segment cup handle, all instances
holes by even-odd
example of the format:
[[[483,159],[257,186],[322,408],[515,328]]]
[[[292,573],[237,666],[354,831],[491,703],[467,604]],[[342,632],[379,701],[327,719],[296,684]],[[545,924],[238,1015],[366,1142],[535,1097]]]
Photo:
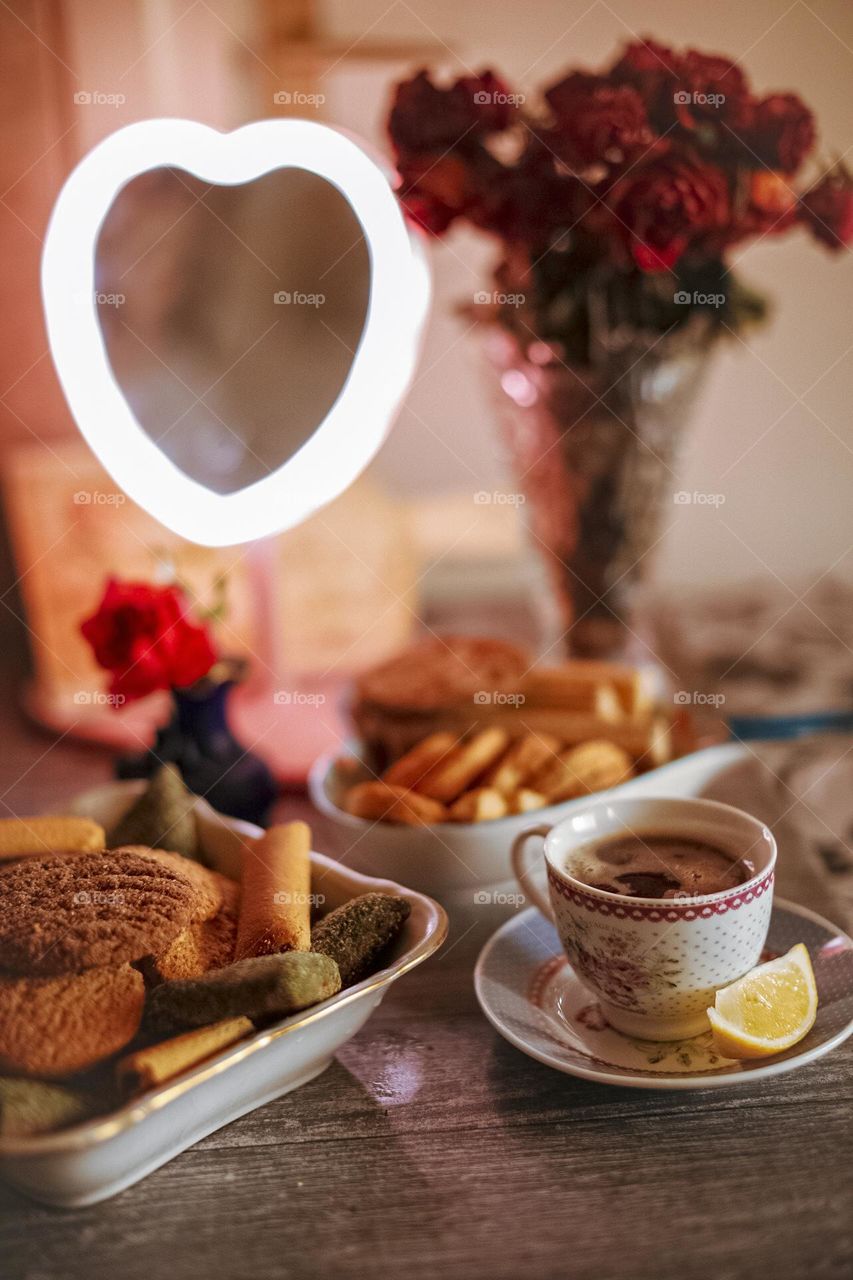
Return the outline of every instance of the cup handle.
[[[547,893],[543,894],[533,881],[525,853],[527,841],[534,836],[546,837],[552,829],[550,825],[539,825],[527,829],[516,837],[512,844],[511,853],[512,868],[517,881],[528,901],[532,902],[546,918],[553,923],[555,918]]]

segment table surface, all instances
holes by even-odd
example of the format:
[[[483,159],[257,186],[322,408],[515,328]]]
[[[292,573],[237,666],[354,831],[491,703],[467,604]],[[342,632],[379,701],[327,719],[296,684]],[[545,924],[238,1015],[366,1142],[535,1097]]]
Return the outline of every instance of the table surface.
[[[562,1277],[625,1280],[848,1277],[853,1267],[853,1072],[853,1041],[803,1070],[750,1086],[685,1094],[620,1090],[561,1075],[519,1053],[496,1034],[479,1011],[472,986],[473,962],[498,920],[487,913],[454,921],[444,951],[395,985],[367,1025],[320,1078],[215,1133],[137,1185],[99,1206],[73,1211],[48,1209],[0,1187],[0,1272],[10,1280],[187,1278],[356,1277],[382,1273],[410,1277]],[[36,812],[110,776],[108,756],[67,740],[57,742],[28,727],[14,711],[14,691],[0,691],[4,748],[0,762],[0,812]],[[318,847],[335,852],[334,835],[299,796],[281,802],[284,815],[311,817]]]

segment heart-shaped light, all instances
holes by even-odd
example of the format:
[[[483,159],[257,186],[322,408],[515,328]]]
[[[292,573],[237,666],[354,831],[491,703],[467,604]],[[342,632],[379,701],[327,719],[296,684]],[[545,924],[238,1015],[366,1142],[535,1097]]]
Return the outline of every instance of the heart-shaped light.
[[[248,541],[295,525],[346,489],[370,461],[384,440],[415,367],[419,338],[429,301],[429,280],[424,258],[411,237],[385,173],[348,135],[318,123],[289,119],[255,122],[226,135],[192,120],[159,119],[133,124],[107,137],[82,160],[61,191],[50,222],[42,259],[42,289],[50,346],[60,382],[80,431],[115,482],[138,504],[175,532],[197,543],[216,547]],[[371,260],[370,294],[362,337],[343,389],[322,422],[296,453],[271,474],[234,493],[218,494],[182,472],[160,449],[135,418],[113,373],[98,316],[95,280],[95,254],[101,226],[119,190],[137,175],[162,167],[185,170],[209,184],[242,185],[279,168],[298,167],[326,180],[340,190],[361,225]]]

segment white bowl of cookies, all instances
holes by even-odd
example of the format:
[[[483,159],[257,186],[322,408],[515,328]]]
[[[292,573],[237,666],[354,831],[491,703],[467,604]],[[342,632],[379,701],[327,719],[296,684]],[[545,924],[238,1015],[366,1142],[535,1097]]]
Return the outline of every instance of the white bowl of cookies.
[[[109,851],[110,835],[144,800],[144,782],[111,783],[79,798],[70,817],[0,820],[0,1172],[13,1184],[45,1203],[72,1206],[95,1203],[135,1182],[216,1128],[313,1078],[328,1066],[337,1049],[362,1027],[391,984],[442,945],[447,919],[438,904],[391,881],[370,879],[310,849],[310,832],[303,822],[262,829],[218,814],[187,792],[183,827],[169,825],[185,852],[163,851],[166,833]]]
[[[358,736],[349,750],[328,753],[315,763],[308,782],[313,803],[337,825],[344,842],[338,853],[347,864],[368,875],[394,875],[439,898],[459,900],[509,880],[509,850],[515,836],[535,823],[558,822],[569,803],[615,787],[673,760],[684,737],[676,716],[662,712],[647,674],[629,665],[579,660],[549,667],[536,665],[516,646],[484,638],[447,636],[421,642],[361,678],[351,712]]]

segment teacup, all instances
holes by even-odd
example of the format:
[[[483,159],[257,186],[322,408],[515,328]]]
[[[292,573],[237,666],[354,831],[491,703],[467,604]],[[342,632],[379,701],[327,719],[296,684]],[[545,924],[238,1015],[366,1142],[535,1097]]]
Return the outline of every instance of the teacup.
[[[599,1001],[604,1015],[611,1026],[630,1036],[655,1040],[687,1039],[708,1029],[707,1008],[713,1005],[716,991],[742,976],[759,962],[770,922],[776,851],[775,838],[763,823],[736,808],[709,800],[643,797],[600,802],[579,810],[557,825],[531,827],[512,843],[513,870],[526,896],[554,923],[570,963]],[[581,846],[627,832],[638,836],[669,835],[704,842],[748,863],[755,873],[737,887],[710,894],[664,898],[646,898],[616,894],[587,885],[566,870],[566,859]],[[543,837],[549,897],[533,882],[525,851],[525,842],[534,836]]]

